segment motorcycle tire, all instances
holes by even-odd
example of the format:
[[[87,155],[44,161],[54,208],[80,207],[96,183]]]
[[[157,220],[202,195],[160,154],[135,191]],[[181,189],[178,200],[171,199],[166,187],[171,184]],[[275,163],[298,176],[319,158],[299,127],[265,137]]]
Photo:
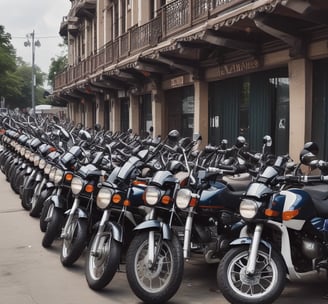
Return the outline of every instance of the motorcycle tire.
[[[34,187],[26,189],[28,188],[23,189],[22,199],[21,200],[21,204],[24,209],[28,211],[30,210],[32,206],[31,201],[34,191]]]
[[[68,267],[72,266],[79,258],[84,250],[86,246],[87,240],[87,231],[88,229],[87,224],[87,220],[83,218],[74,218],[71,222],[68,227],[68,236],[64,237],[61,252],[60,259],[63,266]]]
[[[8,176],[7,180],[9,183],[10,185],[12,181],[15,177],[16,172],[18,164],[16,164],[13,162],[9,168],[8,172]]]
[[[6,181],[10,181],[8,179],[9,171],[14,160],[14,159],[15,158],[11,157],[8,159],[7,160],[4,166],[4,173],[6,177]]]
[[[49,248],[52,244],[54,240],[60,236],[61,229],[64,221],[64,214],[62,210],[58,208],[55,207],[54,204],[50,204],[48,208],[47,209],[47,218],[48,218],[46,230],[43,237],[42,242],[42,246],[45,248]]]
[[[147,259],[148,251],[148,241],[149,233],[148,231],[144,231],[134,237],[128,249],[126,260],[126,273],[129,284],[136,296],[146,303],[164,303],[174,296],[181,284],[184,270],[184,263],[182,247],[176,235],[173,235],[171,240],[165,240],[161,238],[160,232],[155,231],[155,244],[157,247],[160,239],[161,243],[157,259],[152,267],[149,264]]]
[[[85,272],[86,279],[89,287],[94,290],[101,290],[110,283],[118,269],[120,261],[121,247],[121,243],[115,241],[110,230],[101,236],[99,242],[97,239],[97,233],[95,233],[91,240],[87,253],[86,257]],[[99,253],[96,255],[93,253],[96,252],[95,244],[99,243],[98,244],[98,251]]]
[[[46,231],[48,222],[47,223],[46,219],[48,215],[48,211],[50,206],[54,204],[50,201],[45,201],[42,208],[40,216],[40,228],[41,232],[45,232]]]
[[[42,189],[38,189],[41,187],[41,183],[38,183],[37,187],[35,189],[33,196],[31,200],[31,208],[29,212],[29,215],[32,217],[40,217],[40,216],[44,202],[49,195],[49,191],[50,192],[48,189],[44,189],[42,192]]]
[[[18,178],[22,171],[21,169],[17,168],[14,173],[10,181],[10,185],[12,190],[17,194],[19,194],[19,189]]]
[[[267,248],[261,245],[258,251],[257,264],[256,269],[260,270],[255,273],[255,275],[249,276],[246,273],[246,269],[249,253],[249,246],[240,246],[230,249],[224,256],[219,265],[217,273],[217,280],[219,288],[226,299],[231,303],[252,303],[263,304],[272,303],[281,295],[286,283],[286,268],[283,259],[273,248],[270,256]]]

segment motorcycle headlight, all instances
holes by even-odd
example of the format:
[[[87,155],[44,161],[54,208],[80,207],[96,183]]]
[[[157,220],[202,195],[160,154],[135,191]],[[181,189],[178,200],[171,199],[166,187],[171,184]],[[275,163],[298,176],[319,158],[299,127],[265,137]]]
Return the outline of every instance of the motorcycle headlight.
[[[60,183],[62,181],[64,174],[64,172],[60,169],[56,169],[54,176],[54,182],[56,185]]]
[[[35,155],[34,158],[33,163],[34,161],[34,166],[37,166],[35,167],[39,166],[40,158],[40,156],[39,155]]]
[[[159,189],[153,186],[148,186],[145,191],[145,199],[146,203],[152,206],[159,202],[160,197],[160,193]]]
[[[100,209],[106,209],[109,205],[110,204],[113,193],[112,190],[104,187],[99,190],[96,201],[97,205]]]
[[[34,158],[35,154],[33,153],[31,153],[29,159],[30,162],[34,162]]]
[[[190,202],[192,198],[192,192],[188,189],[180,189],[177,194],[176,200],[176,204],[178,208],[183,209],[187,208],[188,207]]]
[[[46,161],[44,159],[40,159],[39,163],[39,167],[42,171],[46,166]]]
[[[57,167],[52,167],[49,173],[49,181],[54,182],[55,178],[55,174],[57,169],[55,168]]]
[[[49,175],[50,172],[52,167],[51,164],[47,164],[44,169],[45,174]]]
[[[29,150],[25,150],[25,158],[28,159],[29,159],[30,155],[31,155],[31,151]]]
[[[83,183],[81,179],[77,177],[74,177],[72,180],[71,185],[72,193],[76,195],[80,193],[83,187]]]
[[[246,220],[250,220],[254,218],[256,216],[259,207],[257,202],[253,200],[249,199],[243,199],[241,202],[239,210],[240,211],[240,215]]]

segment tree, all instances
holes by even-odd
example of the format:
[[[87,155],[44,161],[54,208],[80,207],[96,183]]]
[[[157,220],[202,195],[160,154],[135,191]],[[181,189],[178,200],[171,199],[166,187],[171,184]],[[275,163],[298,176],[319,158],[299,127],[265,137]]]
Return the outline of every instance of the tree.
[[[57,56],[55,57],[57,58],[51,58],[51,63],[49,69],[48,79],[48,83],[52,88],[54,87],[55,77],[66,69],[68,65],[67,50],[67,43],[64,39],[64,43],[59,45],[62,49],[62,54]]]
[[[5,32],[4,26],[0,25],[0,95],[6,98],[6,100],[12,96],[19,95],[20,91],[20,78],[15,74],[16,70],[16,53],[11,43],[11,35]]]
[[[31,89],[32,81],[32,67],[25,63],[21,58],[17,58],[17,67],[14,73],[15,76],[18,81],[18,85],[19,91],[7,98],[7,103],[8,107],[13,108],[27,108],[32,106],[32,87]],[[35,90],[35,105],[40,104],[45,102],[43,95],[44,88],[42,88],[46,75],[41,70],[38,66],[35,66],[36,89]]]

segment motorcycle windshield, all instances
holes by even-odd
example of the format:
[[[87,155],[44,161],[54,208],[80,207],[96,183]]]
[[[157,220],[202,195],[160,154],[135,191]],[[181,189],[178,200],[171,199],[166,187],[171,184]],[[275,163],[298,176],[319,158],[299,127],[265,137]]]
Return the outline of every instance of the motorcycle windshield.
[[[252,183],[249,187],[246,193],[246,196],[256,197],[256,198],[260,199],[265,195],[272,194],[273,192],[271,188],[270,188],[266,185],[262,183]]]
[[[136,164],[141,160],[138,158],[133,156],[129,158],[128,162],[125,163],[121,168],[117,176],[119,178],[123,180],[127,178],[131,173],[136,166]]]

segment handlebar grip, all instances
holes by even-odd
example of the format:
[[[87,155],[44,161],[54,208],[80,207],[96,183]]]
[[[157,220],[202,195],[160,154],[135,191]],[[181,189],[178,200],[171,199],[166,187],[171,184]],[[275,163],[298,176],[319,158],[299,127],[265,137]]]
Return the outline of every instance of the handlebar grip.
[[[209,173],[215,173],[222,174],[223,172],[223,170],[216,167],[209,167],[205,170]]]

